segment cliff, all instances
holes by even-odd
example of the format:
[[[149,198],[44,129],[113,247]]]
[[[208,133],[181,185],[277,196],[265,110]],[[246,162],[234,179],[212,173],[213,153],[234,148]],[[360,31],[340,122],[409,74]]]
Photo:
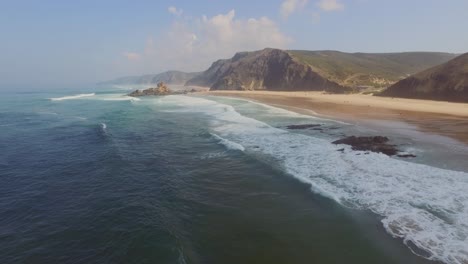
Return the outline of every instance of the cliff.
[[[440,100],[459,102],[468,102],[468,53],[465,53],[443,64],[418,73],[400,81],[386,89],[385,91],[380,94],[381,96],[398,97],[423,99]]]
[[[204,86],[209,87],[213,90],[298,90],[316,90],[334,92],[346,92],[346,88],[338,84],[323,77],[312,69],[309,65],[302,63],[298,60],[292,57],[288,52],[276,49],[264,49],[264,50],[252,52],[240,52],[230,59],[224,60],[219,60],[213,63],[209,69],[188,81],[186,85]]]

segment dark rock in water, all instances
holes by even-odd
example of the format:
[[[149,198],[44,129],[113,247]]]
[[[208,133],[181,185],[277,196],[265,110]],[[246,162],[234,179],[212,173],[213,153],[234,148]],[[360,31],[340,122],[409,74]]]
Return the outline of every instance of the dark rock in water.
[[[288,129],[294,130],[297,129],[305,129],[317,127],[322,126],[319,124],[305,124],[301,125],[290,125],[285,127]]]
[[[338,144],[344,144],[352,146],[352,150],[368,151],[386,154],[387,155],[392,156],[397,154],[398,150],[395,145],[388,144],[389,138],[381,136],[365,137],[361,137],[351,136],[333,142],[331,143]]]
[[[413,154],[400,154],[396,156],[399,156],[397,157],[406,158],[413,158],[417,156]]]
[[[175,95],[186,94],[193,93],[201,91],[194,88],[190,90],[184,90],[174,91],[168,88],[166,84],[163,82],[159,82],[156,88],[150,88],[142,90],[136,90],[127,95],[130,96],[134,97],[147,96],[154,96]]]
[[[174,94],[163,82],[159,82],[161,83],[158,83],[156,88],[150,88],[142,90],[138,90],[131,92],[128,96],[138,97],[141,96],[158,96],[165,95]]]

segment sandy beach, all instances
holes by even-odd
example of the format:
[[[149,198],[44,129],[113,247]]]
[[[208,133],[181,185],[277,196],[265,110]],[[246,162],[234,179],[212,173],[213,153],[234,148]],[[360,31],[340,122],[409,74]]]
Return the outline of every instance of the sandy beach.
[[[284,108],[301,113],[326,116],[345,121],[370,126],[385,128],[388,124],[384,125],[382,121],[391,121],[393,126],[410,124],[417,127],[422,131],[452,138],[468,144],[468,104],[437,101],[381,97],[358,94],[328,94],[321,92],[287,92],[265,91],[211,91],[206,93],[210,95],[244,98]]]

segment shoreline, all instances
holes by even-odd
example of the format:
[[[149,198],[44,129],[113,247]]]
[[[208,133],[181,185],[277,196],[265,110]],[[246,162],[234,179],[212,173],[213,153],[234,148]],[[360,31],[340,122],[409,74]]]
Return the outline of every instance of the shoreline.
[[[326,94],[322,92],[287,92],[265,91],[208,91],[201,94],[240,98],[252,100],[304,114],[323,116],[359,125],[363,125],[373,128],[399,130],[409,125],[417,127],[421,131],[450,138],[468,144],[468,104],[414,99],[392,98],[358,94]]]
[[[384,97],[360,94],[330,94],[322,92],[312,91],[297,91],[292,92],[282,91],[229,91],[209,91],[206,93],[213,95],[224,95],[258,97],[281,97],[290,98],[307,99],[313,102],[341,104],[339,105],[344,106],[366,107],[400,111],[408,111],[429,113],[450,115],[464,117],[468,117],[468,103],[464,103],[452,102],[402,98]]]

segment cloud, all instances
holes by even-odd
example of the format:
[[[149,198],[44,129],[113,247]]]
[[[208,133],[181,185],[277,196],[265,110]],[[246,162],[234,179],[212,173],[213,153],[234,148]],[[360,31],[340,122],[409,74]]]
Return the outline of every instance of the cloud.
[[[176,16],[181,16],[183,12],[183,11],[184,10],[180,9],[175,8],[177,7],[171,6],[168,8],[168,12]]]
[[[266,47],[279,48],[286,48],[293,40],[281,32],[277,25],[273,21],[266,17],[243,19],[236,18],[234,9],[225,14],[221,14],[211,17],[204,16],[197,18],[178,18],[177,16],[171,26],[166,31],[155,38],[151,37],[147,40],[146,46],[142,52],[141,61],[141,68],[137,68],[145,72],[155,72],[173,69],[188,71],[197,71],[204,70],[209,67],[212,62],[221,58],[231,58],[236,52],[243,51],[249,51],[262,49]],[[130,55],[134,53],[126,53],[128,59],[137,57]]]
[[[132,61],[136,61],[141,59],[141,55],[137,53],[131,52],[124,52],[122,55],[128,59],[126,60]]]
[[[286,0],[281,4],[280,11],[281,17],[284,19],[286,19],[293,13],[299,9],[304,7],[307,4],[308,0]]]
[[[339,2],[339,0],[320,0],[317,4],[317,5],[321,10],[326,11],[333,11],[342,10],[344,9],[344,5]]]

